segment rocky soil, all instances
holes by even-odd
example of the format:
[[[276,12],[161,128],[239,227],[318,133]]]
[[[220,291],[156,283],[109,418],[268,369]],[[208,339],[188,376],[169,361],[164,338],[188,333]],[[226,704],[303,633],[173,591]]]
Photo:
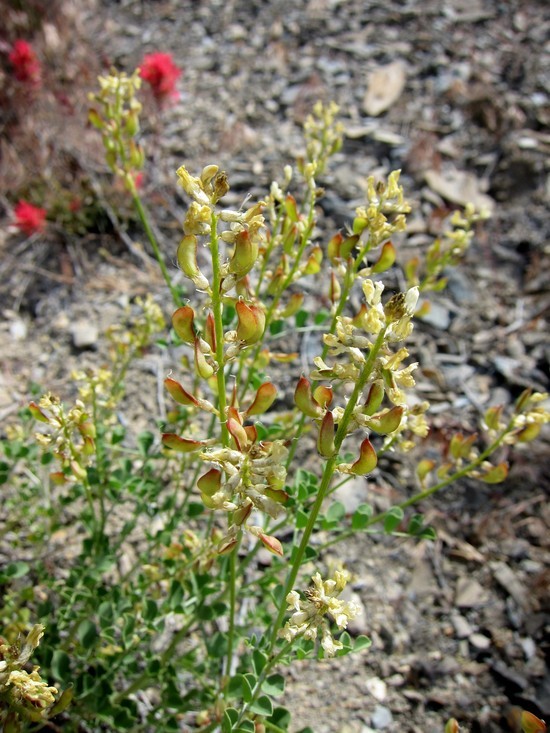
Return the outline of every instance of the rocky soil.
[[[112,64],[131,72],[147,51],[169,51],[183,70],[179,101],[162,112],[149,112],[143,136],[148,155],[144,191],[169,261],[173,259],[185,206],[175,184],[175,169],[184,162],[192,172],[213,161],[227,170],[232,187],[227,204],[262,194],[301,149],[301,124],[317,99],[337,101],[346,130],[345,143],[324,178],[323,235],[345,226],[362,200],[366,176],[401,168],[403,184],[416,212],[409,237],[399,245],[412,251],[430,241],[448,210],[469,200],[492,208],[493,218],[482,226],[464,267],[452,273],[447,291],[434,297],[431,313],[418,328],[414,351],[420,365],[419,391],[432,402],[435,432],[473,428],[487,405],[511,402],[525,386],[549,389],[550,338],[547,318],[550,306],[549,243],[550,153],[550,16],[545,2],[481,0],[385,0],[195,0],[97,0],[70,4],[75,31],[59,58],[72,59],[73,108],[50,146],[57,158],[85,172],[101,188],[106,175],[91,131],[82,132],[88,91],[96,72]],[[440,536],[436,543],[399,542],[361,537],[336,550],[355,575],[354,594],[365,611],[353,630],[372,636],[372,649],[353,658],[292,667],[286,702],[293,711],[294,731],[309,725],[318,733],[368,733],[373,730],[437,733],[451,715],[472,732],[508,731],[508,707],[517,704],[550,719],[550,541],[550,452],[547,432],[537,444],[510,452],[511,473],[506,483],[495,487],[464,482],[424,507]],[[104,199],[104,232],[68,236],[54,226],[43,239],[26,240],[5,229],[1,239],[0,419],[7,420],[25,400],[28,381],[63,392],[69,368],[102,358],[99,332],[122,317],[126,306],[137,295],[151,292],[169,307],[162,283],[137,230],[123,228],[124,208],[114,208]],[[366,495],[381,509],[408,496],[407,469],[386,461],[370,486],[354,485],[341,498],[350,509]],[[127,414],[144,422],[158,411],[156,383],[171,366],[150,354],[134,374]],[[21,178],[32,168],[14,142],[11,172]],[[8,223],[9,188],[2,198]],[[7,182],[6,154],[0,172]]]

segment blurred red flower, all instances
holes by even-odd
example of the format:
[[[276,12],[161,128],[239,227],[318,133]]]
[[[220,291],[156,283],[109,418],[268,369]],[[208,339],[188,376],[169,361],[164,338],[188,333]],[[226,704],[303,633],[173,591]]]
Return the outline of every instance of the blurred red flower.
[[[13,67],[15,78],[19,81],[35,86],[40,85],[41,75],[41,67],[35,52],[30,44],[23,40],[16,40],[9,55],[9,60]]]
[[[20,200],[14,208],[15,224],[20,230],[29,236],[37,232],[43,231],[45,227],[46,214],[46,210],[35,206],[24,200]]]
[[[174,101],[178,99],[179,95],[175,87],[176,83],[182,72],[175,64],[172,57],[169,53],[156,52],[151,54],[145,55],[140,66],[140,74],[141,78],[148,82],[156,99],[161,105],[170,100]]]

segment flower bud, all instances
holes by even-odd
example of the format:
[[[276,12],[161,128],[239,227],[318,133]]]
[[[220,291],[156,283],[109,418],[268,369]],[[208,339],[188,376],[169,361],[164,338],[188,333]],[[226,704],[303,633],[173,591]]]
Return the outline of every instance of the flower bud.
[[[343,235],[339,232],[329,240],[327,247],[327,255],[332,264],[335,266],[340,258],[340,251],[342,243],[344,239]]]
[[[253,507],[253,502],[249,501],[237,509],[233,514],[233,521],[237,526],[241,526],[249,517],[252,511]]]
[[[184,236],[179,245],[177,251],[177,261],[184,274],[191,279],[197,288],[204,290],[209,289],[209,283],[207,279],[202,273],[198,267],[196,258],[197,254],[197,237],[193,234],[189,234]]]
[[[542,427],[542,423],[530,423],[517,433],[517,438],[518,442],[525,443],[530,442],[536,438],[539,434]]]
[[[162,442],[164,446],[172,449],[178,452],[187,453],[200,449],[204,442],[182,438],[174,433],[162,433]]]
[[[373,471],[377,464],[377,454],[369,439],[367,438],[361,443],[359,458],[350,466],[351,473],[358,475],[364,475]]]
[[[235,247],[232,258],[229,263],[229,272],[234,274],[238,277],[242,277],[250,271],[254,265],[258,256],[258,243],[256,238],[251,238],[250,233],[246,230],[242,230],[236,235],[235,242]]]
[[[444,733],[459,733],[459,726],[457,721],[454,717],[448,721],[447,722],[445,726]]]
[[[321,418],[323,415],[323,409],[319,403],[314,399],[312,395],[310,382],[303,375],[299,380],[295,390],[294,399],[296,405],[306,416],[314,418]]]
[[[265,328],[265,314],[261,307],[254,304],[248,305],[242,300],[238,300],[235,306],[237,313],[238,320],[237,335],[237,339],[248,345],[256,343],[262,338]]]
[[[416,473],[418,477],[421,484],[422,484],[427,476],[430,472],[435,466],[435,461],[428,459],[422,459],[417,465],[416,469]]]
[[[266,496],[277,503],[282,504],[286,503],[289,497],[288,493],[282,489],[278,489],[266,487],[263,492]]]
[[[471,451],[473,445],[477,438],[477,433],[465,438],[461,433],[457,433],[452,436],[449,447],[449,451],[452,457],[456,460],[464,459],[468,457]]]
[[[337,303],[340,298],[341,294],[341,288],[338,280],[334,271],[331,271],[331,278],[329,290],[329,298],[332,304]]]
[[[196,331],[194,323],[194,310],[189,306],[182,306],[175,311],[172,316],[172,324],[175,331],[179,338],[186,343],[194,343],[196,338]]]
[[[367,424],[369,428],[378,433],[383,435],[391,433],[398,429],[400,425],[404,411],[403,406],[396,406],[388,410],[372,417]]]
[[[198,375],[205,380],[209,379],[214,373],[214,367],[207,361],[202,349],[201,338],[195,338],[194,345],[195,369]],[[207,342],[203,342],[206,348],[209,348]]]
[[[331,411],[327,411],[319,427],[319,432],[317,446],[318,451],[323,457],[328,458],[335,454],[336,450],[334,440],[335,435],[334,426],[334,419]]]
[[[99,130],[103,129],[105,125],[104,121],[98,112],[94,109],[90,109],[88,113],[88,120],[92,126]]]
[[[235,547],[237,545],[238,539],[237,535],[231,531],[219,542],[217,550],[218,554],[222,555],[229,554]]]
[[[391,241],[388,241],[383,245],[381,253],[377,261],[371,269],[371,273],[375,273],[378,274],[386,271],[395,263],[396,257],[396,251]]]
[[[309,275],[316,274],[320,272],[323,255],[322,250],[318,245],[312,248],[307,261],[305,265],[302,270],[304,275]]]
[[[320,406],[324,408],[328,408],[332,402],[333,398],[333,392],[332,388],[327,386],[319,385],[313,391],[313,398]]]
[[[29,403],[29,410],[33,418],[38,421],[45,423],[50,423],[50,419],[41,409],[34,401]]]
[[[246,416],[257,415],[263,414],[269,410],[277,395],[277,388],[270,382],[264,382],[258,389],[252,403],[246,411]]]
[[[303,303],[304,299],[304,293],[293,293],[290,298],[286,306],[278,313],[281,318],[287,318],[295,314],[301,307]]]
[[[248,446],[248,436],[244,427],[234,418],[229,418],[227,421],[227,429],[234,440],[237,448],[240,451],[244,451]]]
[[[493,484],[501,483],[503,481],[507,478],[508,472],[509,467],[507,462],[502,462],[497,465],[489,468],[484,475],[479,476],[480,480],[486,483]]]
[[[503,410],[503,406],[499,405],[488,408],[484,416],[484,421],[487,427],[491,430],[497,430],[501,429],[502,425],[500,420]]]
[[[186,406],[198,406],[199,404],[198,400],[193,395],[186,391],[180,383],[171,378],[166,378],[164,381],[164,385],[171,396],[177,403]]]
[[[207,497],[211,497],[221,489],[221,473],[218,469],[212,468],[198,479],[197,485],[202,494],[206,495]]]
[[[371,416],[380,408],[384,398],[384,386],[382,380],[377,380],[371,384],[368,395],[365,402],[364,410],[363,410],[366,415]]]
[[[216,343],[215,323],[213,315],[210,311],[205,321],[204,338],[205,340],[211,348],[212,352],[216,351]]]
[[[203,185],[206,186],[211,183],[211,182],[219,171],[219,167],[215,164],[211,164],[204,167],[200,175],[200,179]]]
[[[282,546],[279,540],[272,536],[265,534],[263,530],[259,527],[254,526],[248,528],[251,533],[255,536],[258,537],[265,547],[272,553],[281,557],[284,555]]]
[[[285,210],[288,218],[294,223],[299,222],[299,215],[295,198],[291,194],[287,194],[285,201]]]
[[[125,131],[130,137],[134,137],[138,133],[139,129],[139,117],[136,110],[132,110],[127,113],[125,123]]]

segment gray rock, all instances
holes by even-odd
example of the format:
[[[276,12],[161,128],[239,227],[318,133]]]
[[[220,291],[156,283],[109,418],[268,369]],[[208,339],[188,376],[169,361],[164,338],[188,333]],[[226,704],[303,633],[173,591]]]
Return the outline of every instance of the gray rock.
[[[386,707],[381,705],[377,705],[374,711],[371,716],[371,724],[375,730],[382,730],[388,728],[393,722],[393,716],[390,710]]]

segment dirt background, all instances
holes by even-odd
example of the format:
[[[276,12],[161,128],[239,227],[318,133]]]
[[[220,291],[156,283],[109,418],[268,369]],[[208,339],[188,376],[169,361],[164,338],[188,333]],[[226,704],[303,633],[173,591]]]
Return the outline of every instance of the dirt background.
[[[431,314],[415,331],[415,358],[420,361],[419,392],[432,401],[434,432],[443,441],[454,429],[473,429],[487,405],[511,402],[526,385],[548,389],[550,280],[549,271],[550,13],[544,1],[430,0],[419,2],[340,0],[249,1],[97,0],[45,4],[45,23],[35,29],[33,39],[43,58],[50,91],[2,107],[0,202],[4,215],[1,237],[0,419],[7,422],[26,399],[29,381],[64,394],[69,369],[102,360],[100,332],[121,319],[136,295],[152,292],[169,313],[169,303],[157,271],[125,206],[123,194],[109,188],[97,135],[85,126],[88,93],[98,72],[112,64],[131,72],[147,51],[168,51],[183,69],[179,101],[161,112],[147,99],[142,138],[148,154],[143,190],[168,261],[173,262],[185,205],[175,185],[175,170],[183,161],[192,172],[213,161],[227,170],[232,188],[226,204],[239,204],[248,193],[259,197],[301,149],[301,124],[317,99],[337,101],[347,130],[345,144],[321,182],[326,188],[320,239],[345,225],[363,199],[366,176],[402,168],[405,189],[415,211],[409,237],[399,245],[412,251],[431,241],[448,209],[471,199],[494,206],[493,218],[483,226],[463,268],[451,274],[448,290],[434,298]],[[521,705],[540,716],[550,718],[549,440],[547,432],[537,444],[509,452],[511,471],[506,483],[492,488],[466,481],[424,507],[439,533],[438,542],[426,544],[357,538],[336,552],[355,574],[354,595],[365,611],[353,630],[371,635],[372,650],[349,659],[292,667],[286,702],[293,712],[294,730],[310,724],[317,733],[368,733],[372,730],[436,733],[452,715],[470,731],[510,731],[505,718],[510,705]],[[10,229],[11,206],[40,177],[51,183],[42,193],[46,201],[59,181],[56,197],[78,195],[94,225],[65,228],[61,212],[44,235],[27,239]],[[169,356],[151,353],[139,363],[131,382],[126,416],[140,429],[152,425],[148,417],[166,409],[158,385],[170,367]],[[369,486],[355,484],[341,498],[350,509],[367,495],[381,509],[406,497],[413,487],[405,464],[385,461]],[[316,344],[302,343],[302,357],[306,364]]]

